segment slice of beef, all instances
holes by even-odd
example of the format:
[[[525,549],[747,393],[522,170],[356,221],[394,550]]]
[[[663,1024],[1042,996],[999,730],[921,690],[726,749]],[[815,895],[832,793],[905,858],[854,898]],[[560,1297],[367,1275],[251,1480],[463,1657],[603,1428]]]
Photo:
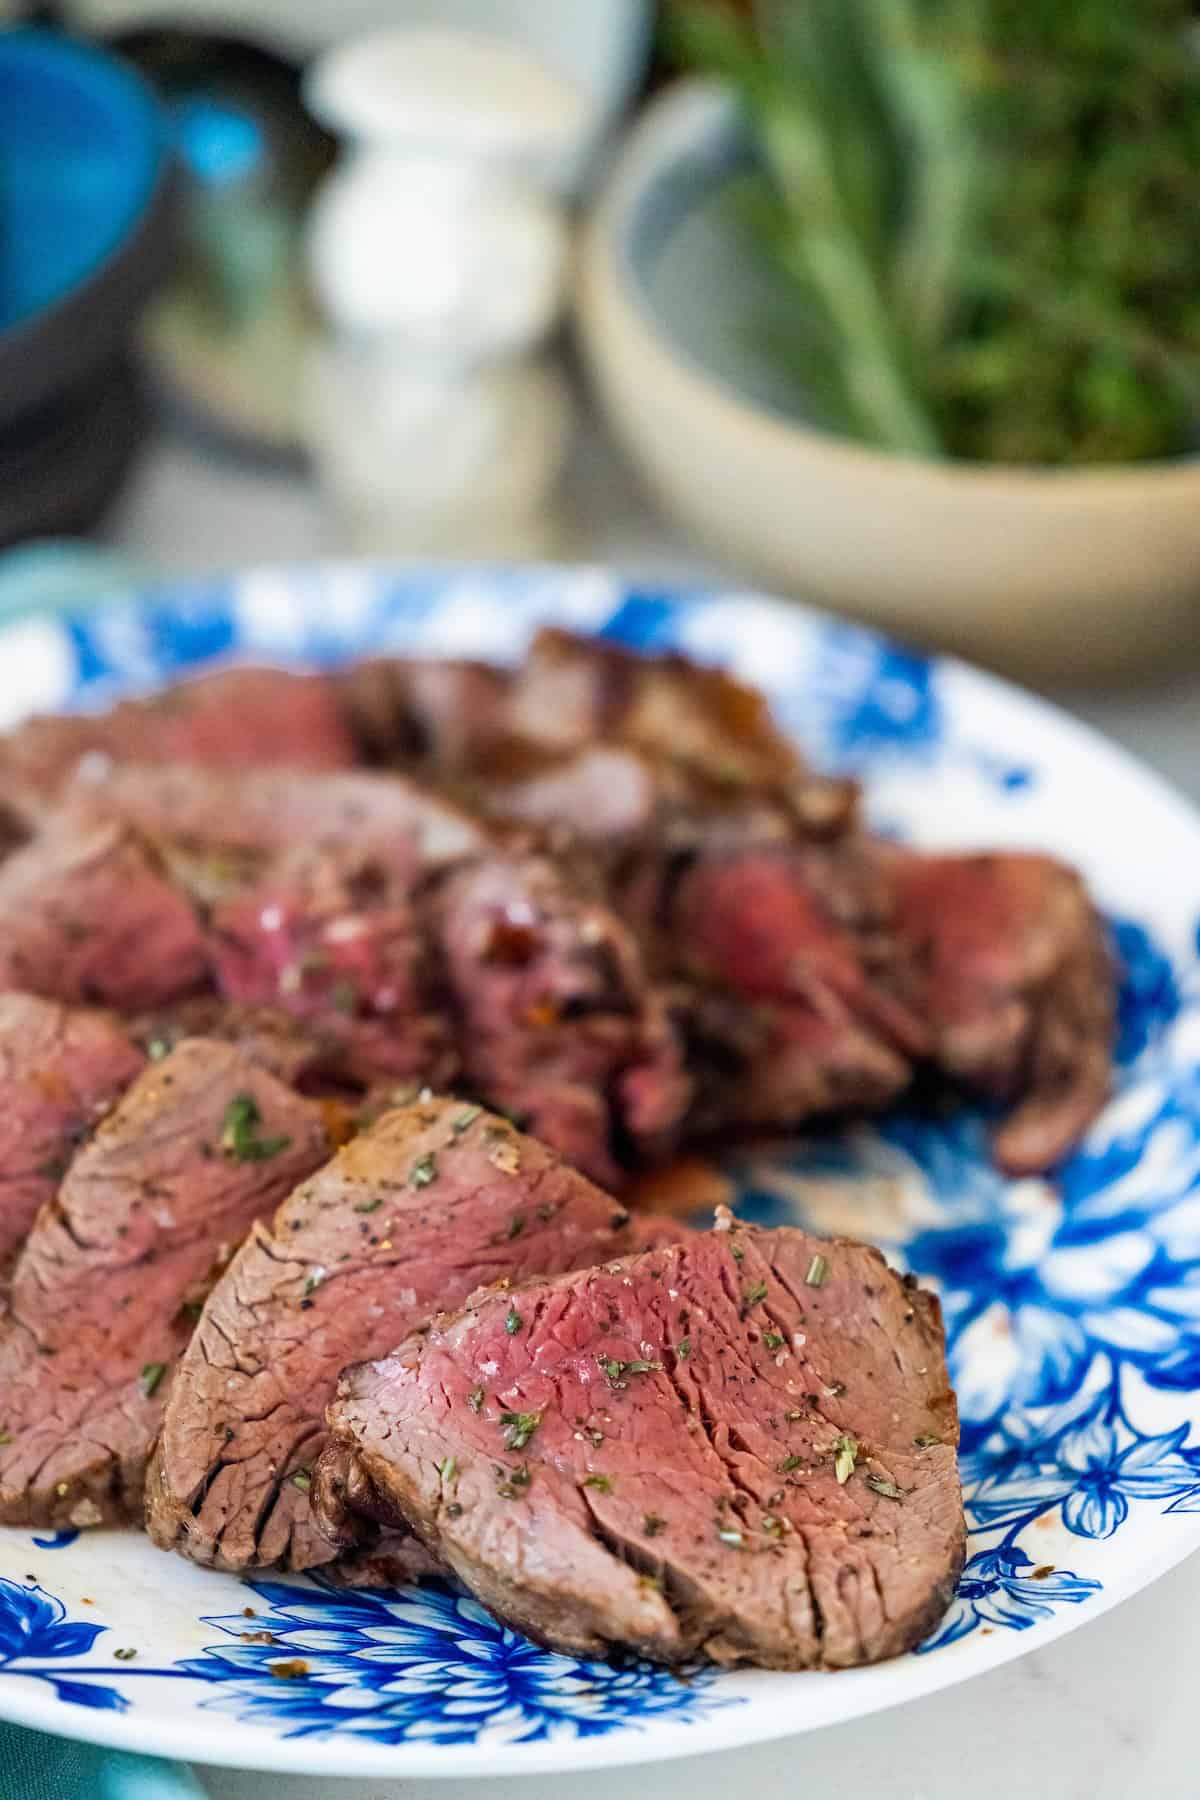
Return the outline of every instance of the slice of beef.
[[[182,762],[230,768],[282,765],[311,770],[345,767],[356,762],[356,746],[332,684],[325,677],[297,675],[265,668],[228,669],[176,685],[159,694],[122,704],[103,714],[32,718],[19,727],[0,744],[0,764],[10,785],[44,803],[52,801],[84,757],[98,769],[110,762]]]
[[[423,928],[411,885],[394,881],[386,864],[356,855],[325,853],[279,861],[270,877],[216,907],[209,922],[218,984],[225,996],[244,1005],[274,1009],[291,1015],[318,1048],[313,1063],[344,1082],[364,1085],[418,1079],[423,1085],[449,1082],[456,1065],[444,1012],[439,1008]]]
[[[898,1097],[911,1080],[913,1061],[929,1049],[929,1037],[919,1015],[877,978],[871,963],[889,962],[890,897],[878,892],[875,873],[855,842],[834,845],[764,846],[697,855],[676,881],[667,902],[665,934],[680,982],[677,1005],[698,1082],[694,1123],[702,1130],[794,1125],[818,1113],[878,1110]]]
[[[44,1201],[53,1195],[77,1146],[142,1069],[145,1058],[113,1019],[102,1012],[72,1009],[18,992],[0,994],[0,1090],[4,1094],[0,1119],[0,1280],[4,1277]]]
[[[488,1607],[512,1625],[571,1655],[594,1657],[620,1647],[673,1663],[694,1654],[779,1668],[844,1667],[896,1655],[920,1640],[945,1610],[962,1564],[965,1532],[956,1461],[957,1421],[936,1300],[890,1273],[877,1250],[846,1241],[735,1227],[502,1296],[487,1296],[409,1339],[384,1360],[346,1371],[327,1414],[335,1445],[317,1480],[366,1499],[374,1515],[406,1521]]]
[[[242,882],[246,872],[245,854],[262,855],[301,846],[311,849],[346,846],[386,857],[398,875],[440,867],[478,850],[486,841],[486,832],[472,817],[433,791],[405,777],[364,770],[309,774],[301,779],[292,771],[253,770],[237,775],[181,765],[129,765],[106,769],[84,766],[70,789],[71,799],[122,819],[156,839],[207,847],[219,856],[234,857],[233,886]],[[230,883],[217,881],[218,893]]]
[[[258,1224],[210,1296],[172,1390],[147,1486],[147,1524],[153,1539],[202,1563],[234,1570],[274,1564],[300,1569],[328,1562],[336,1553],[311,1517],[309,1470],[324,1444],[323,1410],[343,1365],[362,1356],[380,1355],[439,1306],[460,1304],[478,1285],[581,1266],[631,1247],[630,1216],[540,1144],[519,1135],[508,1123],[461,1101],[428,1098],[384,1116],[288,1198],[270,1225]]]
[[[1115,1006],[1115,969],[1105,931],[1078,873],[1046,856],[1014,853],[939,857],[887,850],[887,865],[898,903],[902,966],[909,970],[934,1035],[934,1061],[951,1078],[1015,1109],[994,1135],[994,1150],[1000,1166],[1013,1175],[1033,1174],[1055,1164],[1079,1138],[1109,1098]]]
[[[510,676],[489,664],[469,660],[380,658],[354,664],[332,676],[362,760],[371,764],[429,765],[443,772],[480,765],[506,733],[505,702]]]
[[[0,1523],[63,1526],[140,1519],[145,1465],[178,1364],[208,1285],[251,1224],[328,1155],[320,1107],[300,1099],[232,1045],[191,1039],[141,1075],[72,1163],[55,1199],[43,1207],[14,1269],[9,1310],[0,1323]]]
[[[0,867],[0,988],[17,989],[74,1004],[99,1003],[130,1010],[153,1007],[191,992],[205,980],[208,954],[193,907],[166,879],[158,860],[137,834],[116,821],[94,821],[65,814]]]
[[[807,773],[794,743],[775,726],[763,695],[718,669],[700,666],[678,655],[643,656],[604,640],[580,637],[555,628],[539,632],[515,677],[507,709],[511,734],[548,749],[569,750],[597,740],[623,740],[704,768],[723,779],[789,784]]]
[[[549,751],[516,739],[496,744],[483,765],[468,774],[465,791],[489,817],[532,823],[582,840],[620,865],[630,859],[669,870],[682,856],[770,845],[833,841],[851,834],[858,822],[858,787],[851,781],[818,775],[797,764],[782,779],[746,780],[668,752],[625,742],[598,741],[563,751]]]
[[[600,1181],[616,1186],[623,1161],[660,1156],[672,1145],[686,1115],[691,1088],[665,1007],[649,981],[634,937],[567,864],[537,852],[496,851],[449,873],[439,889],[434,908],[435,929],[456,1019],[465,1082]]]
[[[268,1070],[290,1087],[305,1086],[316,1092],[321,1087],[322,1051],[315,1039],[303,1033],[295,1019],[279,1010],[235,1003],[215,993],[205,993],[125,1019],[130,1038],[153,1060],[160,1060],[186,1038],[205,1037],[236,1044],[251,1061]]]

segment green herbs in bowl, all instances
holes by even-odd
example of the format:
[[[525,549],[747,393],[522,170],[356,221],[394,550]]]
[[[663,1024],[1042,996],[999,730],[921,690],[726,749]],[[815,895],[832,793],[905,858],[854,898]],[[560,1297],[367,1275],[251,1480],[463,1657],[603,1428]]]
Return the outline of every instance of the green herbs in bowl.
[[[859,443],[910,456],[1024,465],[1123,464],[1190,453],[1200,412],[1200,67],[1187,0],[761,0],[748,14],[718,0],[672,0],[667,16],[671,44],[682,63],[721,78],[736,92],[756,153],[755,173],[740,184],[741,226],[770,262],[795,305],[773,310],[768,348],[784,379],[802,384],[818,423]]]

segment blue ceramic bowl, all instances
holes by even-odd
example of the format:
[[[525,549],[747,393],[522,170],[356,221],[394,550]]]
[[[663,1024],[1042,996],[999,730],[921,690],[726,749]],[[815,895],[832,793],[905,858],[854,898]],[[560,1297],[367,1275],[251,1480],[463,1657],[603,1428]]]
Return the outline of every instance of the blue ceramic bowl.
[[[115,356],[170,256],[175,179],[163,113],[150,90],[133,72],[111,55],[50,32],[30,29],[0,34],[0,429],[55,399]]]

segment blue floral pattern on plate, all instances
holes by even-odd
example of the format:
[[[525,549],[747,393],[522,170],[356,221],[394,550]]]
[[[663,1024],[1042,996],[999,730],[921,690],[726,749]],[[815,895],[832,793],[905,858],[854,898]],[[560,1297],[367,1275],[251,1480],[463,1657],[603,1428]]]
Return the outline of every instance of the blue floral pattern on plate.
[[[1121,1547],[1199,1544],[1200,1483],[1200,897],[1163,878],[1134,895],[1117,883],[1112,933],[1123,967],[1116,1096],[1084,1142],[1046,1180],[1006,1181],[989,1162],[983,1117],[903,1112],[872,1127],[734,1160],[744,1216],[868,1235],[940,1291],[962,1417],[969,1556],[953,1605],[908,1669],[946,1667],[983,1637],[1027,1641],[1103,1597]],[[233,652],[319,665],[379,647],[514,658],[537,623],[553,620],[651,650],[682,648],[760,682],[818,761],[880,779],[900,769],[923,806],[965,773],[989,826],[1019,842],[1028,816],[1057,848],[1059,826],[1079,809],[1076,792],[1057,788],[1056,744],[1026,759],[1022,718],[1045,731],[1045,714],[957,668],[755,597],[624,588],[604,571],[529,570],[400,572],[351,569],[252,572],[233,581],[125,598],[49,629],[25,650],[23,698],[97,706]],[[256,1580],[252,1619],[231,1599],[226,1610],[196,1606],[185,1651],[131,1664],[104,1647],[120,1639],[37,1582],[0,1579],[0,1675],[27,1676],[72,1705],[138,1718],[156,1681],[195,1697],[189,1705],[281,1738],[398,1746],[574,1746],[562,1766],[584,1766],[583,1743],[685,1724],[683,1749],[776,1680],[696,1671],[683,1680],[648,1663],[592,1664],[540,1650],[450,1589],[364,1594],[304,1580]],[[88,1533],[34,1539],[62,1570],[89,1554]],[[1200,869],[1200,833],[1185,823],[1181,840]],[[901,804],[897,830],[921,830],[924,818]],[[306,1672],[292,1681],[271,1669],[298,1660]],[[197,1619],[214,1639],[196,1648]]]
[[[247,1621],[243,1613],[206,1620],[230,1639],[180,1667],[219,1687],[211,1706],[243,1716],[262,1715],[280,1723],[291,1735],[351,1730],[391,1744],[415,1735],[436,1742],[525,1742],[564,1737],[590,1737],[658,1718],[694,1719],[728,1703],[713,1695],[715,1672],[709,1667],[675,1673],[638,1659],[618,1665],[585,1661],[548,1652],[494,1620],[476,1601],[446,1589],[429,1587],[413,1593],[347,1592],[325,1583],[312,1587],[257,1580],[249,1585],[268,1606],[257,1609],[253,1625],[273,1638],[271,1646],[245,1643]],[[282,1683],[270,1669],[286,1657],[299,1657],[309,1672],[307,1679]]]

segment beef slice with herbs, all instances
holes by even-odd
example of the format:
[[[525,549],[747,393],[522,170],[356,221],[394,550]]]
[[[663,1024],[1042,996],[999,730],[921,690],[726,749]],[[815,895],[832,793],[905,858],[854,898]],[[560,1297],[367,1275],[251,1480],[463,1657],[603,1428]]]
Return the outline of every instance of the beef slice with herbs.
[[[496,851],[448,873],[430,910],[453,1011],[464,1081],[603,1184],[620,1184],[623,1160],[660,1156],[673,1146],[692,1093],[680,1046],[661,998],[650,983],[635,939],[599,895],[564,866],[539,852]]]
[[[0,1088],[4,1102],[0,1117],[0,1280],[32,1227],[39,1207],[53,1195],[77,1148],[142,1069],[146,1060],[114,1018],[102,1012],[70,1008],[23,993],[0,993]]]
[[[168,881],[156,856],[138,835],[117,821],[98,821],[64,814],[0,867],[0,988],[18,989],[71,1004],[97,1003],[131,1011],[154,1007],[192,992],[205,981],[209,959],[196,914],[186,898]]]
[[[921,1641],[949,1604],[964,1557],[964,1520],[956,1460],[957,1420],[936,1300],[891,1272],[877,1250],[853,1242],[732,1226],[727,1213],[716,1231],[572,1275],[476,1299],[460,1314],[439,1318],[384,1359],[345,1371],[327,1413],[333,1443],[318,1473],[318,1492],[335,1483],[381,1522],[404,1521],[496,1615],[559,1651],[588,1658],[624,1649],[674,1664],[693,1656],[786,1669],[841,1668],[894,1656]]]
[[[317,1063],[344,1081],[364,1085],[417,1079],[426,1084],[446,1083],[456,1070],[447,1022],[431,974],[422,921],[408,885],[393,880],[386,865],[361,856],[328,852],[279,864],[271,875],[219,904],[208,921],[217,981],[221,992],[239,1005],[287,1013],[317,1047]]]
[[[0,1320],[0,1523],[65,1527],[142,1519],[144,1469],[178,1365],[209,1284],[254,1221],[329,1155],[321,1108],[298,1097],[231,1044],[190,1040],[143,1072],[72,1162],[55,1197],[43,1207],[14,1269],[7,1313]]]
[[[517,1132],[509,1123],[459,1100],[426,1098],[386,1114],[288,1197],[271,1223],[258,1223],[210,1296],[173,1385],[147,1487],[147,1526],[156,1543],[229,1571],[273,1565],[301,1569],[328,1563],[337,1553],[313,1518],[309,1500],[310,1471],[325,1442],[324,1407],[346,1362],[383,1354],[440,1306],[459,1304],[482,1285],[588,1265],[636,1244],[628,1214],[547,1148]]]

